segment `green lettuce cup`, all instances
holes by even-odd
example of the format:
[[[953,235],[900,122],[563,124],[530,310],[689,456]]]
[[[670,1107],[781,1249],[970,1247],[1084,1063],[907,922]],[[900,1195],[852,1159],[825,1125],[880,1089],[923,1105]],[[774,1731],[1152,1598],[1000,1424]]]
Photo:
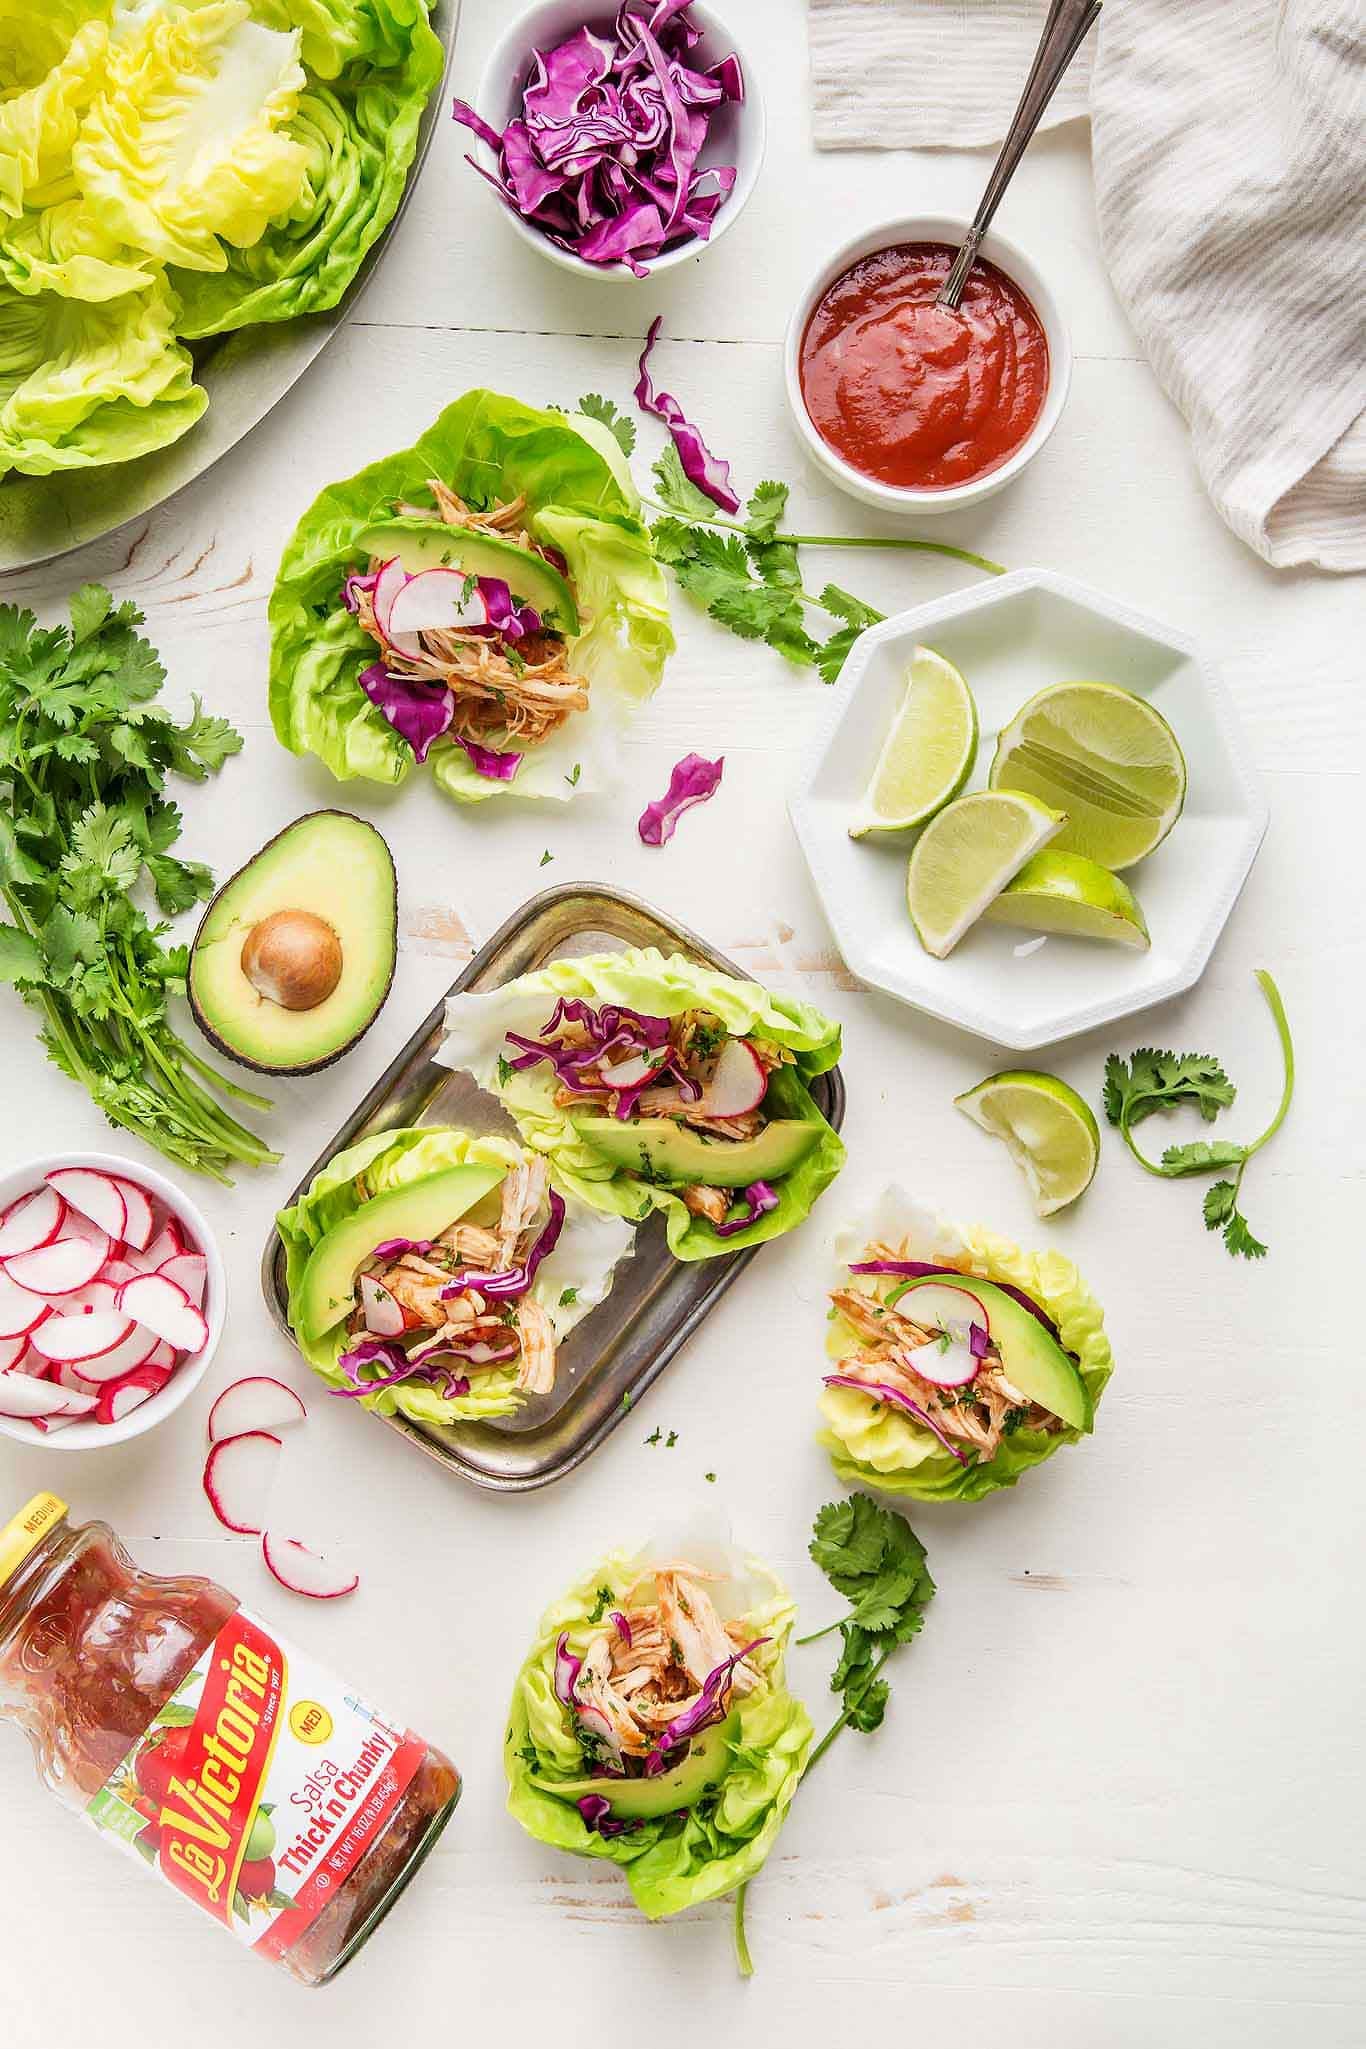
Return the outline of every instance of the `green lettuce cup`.
[[[507,1108],[527,1145],[548,1157],[557,1183],[594,1207],[637,1222],[662,1211],[670,1250],[682,1261],[714,1257],[782,1235],[802,1221],[843,1164],[845,1148],[812,1099],[809,1082],[839,1061],[840,1026],[806,1003],[655,948],[560,960],[488,993],[454,995],[448,1002],[440,1063],[469,1073]],[[742,1070],[739,1093],[717,1101],[751,1104],[733,1118],[706,1115],[723,1062]],[[604,1067],[574,1066],[578,1051],[598,1045],[609,1073],[632,1077],[613,1090],[598,1084]]]
[[[292,753],[314,753],[336,777],[399,785],[422,760],[444,793],[464,803],[515,797],[563,802],[612,782],[621,730],[658,685],[673,645],[667,587],[624,456],[600,423],[580,415],[541,410],[488,390],[472,390],[448,406],[415,444],[324,490],[304,514],[285,550],[270,603],[270,711],[277,737]],[[435,568],[464,583],[461,618],[474,590],[499,593],[498,626],[477,642],[492,666],[474,676],[440,667],[475,657],[440,634],[416,666],[385,642],[376,607],[375,566],[383,558],[400,563],[399,578]],[[535,708],[545,698],[548,730]]]
[[[796,1608],[771,1571],[715,1547],[692,1545],[609,1555],[545,1612],[513,1690],[505,1747],[509,1811],[530,1835],[555,1848],[621,1864],[636,1905],[652,1920],[729,1893],[757,1874],[773,1846],[809,1755],[814,1730],[804,1707],[788,1690],[783,1663]]]
[[[820,1438],[840,1480],[915,1499],[973,1501],[1018,1482],[1025,1472],[1089,1433],[1113,1364],[1100,1306],[1071,1262],[1055,1251],[1028,1252],[982,1227],[959,1228],[896,1187],[835,1239],[840,1278],[832,1291]]]
[[[631,1227],[547,1186],[544,1164],[508,1139],[433,1126],[376,1133],[338,1154],[275,1221],[285,1249],[289,1320],[300,1349],[313,1369],[336,1393],[378,1413],[438,1425],[508,1416],[553,1385],[556,1346],[610,1292],[616,1263],[632,1249]],[[510,1218],[525,1226],[498,1251],[499,1226]]]

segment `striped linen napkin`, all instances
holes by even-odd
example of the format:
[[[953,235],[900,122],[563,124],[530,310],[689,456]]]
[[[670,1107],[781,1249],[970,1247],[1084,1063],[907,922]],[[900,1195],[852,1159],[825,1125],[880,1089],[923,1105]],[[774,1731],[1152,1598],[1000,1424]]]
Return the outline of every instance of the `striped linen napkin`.
[[[1366,569],[1366,4],[1361,0],[1113,0],[1045,117],[1051,125],[1090,111],[1099,231],[1112,280],[1161,384],[1187,419],[1199,472],[1218,511],[1235,533],[1273,566]],[[808,0],[816,135],[818,147],[978,146],[998,140],[1008,122],[1039,36],[1047,0]]]

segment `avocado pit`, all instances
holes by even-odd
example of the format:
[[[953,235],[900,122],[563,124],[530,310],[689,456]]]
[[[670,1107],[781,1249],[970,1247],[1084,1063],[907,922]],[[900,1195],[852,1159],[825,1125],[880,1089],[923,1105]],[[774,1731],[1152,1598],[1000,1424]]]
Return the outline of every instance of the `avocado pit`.
[[[302,910],[283,910],[272,913],[251,928],[241,950],[241,971],[261,996],[285,1009],[293,1011],[313,1010],[333,993],[341,980],[343,961],[341,944],[333,927],[314,913]]]

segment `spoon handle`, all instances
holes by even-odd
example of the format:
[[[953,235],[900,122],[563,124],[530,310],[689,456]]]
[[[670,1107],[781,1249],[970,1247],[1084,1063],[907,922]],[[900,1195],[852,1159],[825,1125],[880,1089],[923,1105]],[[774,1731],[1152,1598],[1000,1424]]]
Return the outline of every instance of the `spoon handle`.
[[[1058,85],[1101,10],[1102,0],[1052,0],[1033,64],[972,225],[938,297],[938,302],[956,309],[977,253],[1005,190]]]

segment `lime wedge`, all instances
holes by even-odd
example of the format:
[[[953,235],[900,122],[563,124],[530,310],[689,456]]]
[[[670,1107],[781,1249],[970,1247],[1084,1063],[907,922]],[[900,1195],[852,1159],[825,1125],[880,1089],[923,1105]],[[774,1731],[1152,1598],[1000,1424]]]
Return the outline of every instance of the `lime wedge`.
[[[982,915],[990,921],[1041,932],[1101,940],[1135,949],[1145,949],[1151,944],[1145,919],[1137,898],[1121,878],[1092,860],[1051,846],[1031,858]]]
[[[1029,1069],[998,1072],[954,1099],[957,1106],[985,1131],[1003,1141],[1028,1182],[1038,1215],[1047,1217],[1083,1194],[1095,1174],[1099,1153],[1099,1130],[1091,1110],[1073,1088],[1053,1075]]]
[[[1103,681],[1055,684],[1036,694],[1001,733],[989,777],[991,787],[1023,790],[1067,812],[1067,825],[1058,837],[1057,850],[1077,853],[1113,869],[1125,869],[1152,851],[1165,837],[1180,814],[1186,795],[1186,765],[1180,746],[1165,719],[1145,699]]]
[[[907,883],[908,909],[917,934],[927,951],[940,958],[946,956],[1031,855],[1058,832],[1066,815],[1015,789],[972,792],[953,801],[927,824],[909,860]]]
[[[849,827],[850,836],[857,839],[872,833],[903,833],[924,824],[961,791],[974,764],[978,740],[978,718],[972,695],[960,672],[930,648],[916,647],[913,654],[905,694],[887,734],[856,820]]]

